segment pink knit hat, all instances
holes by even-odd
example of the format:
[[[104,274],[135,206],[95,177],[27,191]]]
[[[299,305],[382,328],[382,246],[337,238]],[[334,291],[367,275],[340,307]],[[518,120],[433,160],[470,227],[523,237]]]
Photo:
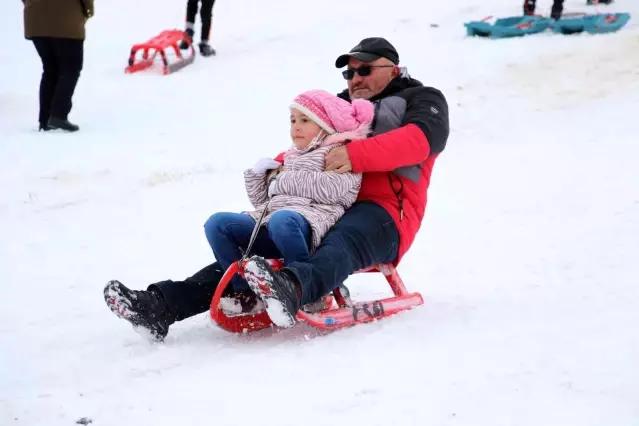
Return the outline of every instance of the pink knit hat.
[[[298,95],[293,101],[290,107],[299,111],[307,116],[314,122],[331,135],[355,131],[369,126],[373,120],[374,114],[374,109],[373,105],[370,101],[362,99],[354,99],[350,103],[328,92],[321,90],[311,90]]]

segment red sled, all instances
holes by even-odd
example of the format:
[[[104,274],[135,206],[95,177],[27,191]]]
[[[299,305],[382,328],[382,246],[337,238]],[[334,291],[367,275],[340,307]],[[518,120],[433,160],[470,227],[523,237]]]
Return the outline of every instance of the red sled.
[[[367,302],[359,302],[353,303],[342,295],[338,287],[329,295],[324,297],[324,304],[326,308],[316,312],[311,312],[301,309],[297,314],[297,320],[324,330],[333,330],[377,320],[407,310],[424,303],[421,294],[417,292],[409,293],[406,288],[395,267],[390,264],[381,264],[358,271],[355,273],[376,272],[382,272],[395,295],[391,297]],[[222,328],[233,333],[241,333],[255,331],[267,328],[273,325],[270,319],[265,311],[256,314],[238,315],[227,315],[220,307],[220,300],[225,289],[234,275],[239,273],[243,278],[245,261],[234,262],[228,269],[227,269],[218,286],[211,302],[210,311],[211,318]],[[275,271],[283,267],[283,263],[279,260],[269,259],[269,263]]]
[[[195,59],[195,50],[189,37],[182,30],[165,30],[156,36],[143,43],[137,44],[132,47],[127,67],[125,69],[125,73],[134,73],[151,67],[154,63],[156,55],[160,54],[163,65],[163,74],[166,75],[177,71],[192,63]],[[184,57],[178,45],[180,42],[185,42],[190,50],[190,56]],[[172,48],[178,61],[169,63],[167,56],[167,48]],[[141,58],[137,53],[141,51],[142,53]]]

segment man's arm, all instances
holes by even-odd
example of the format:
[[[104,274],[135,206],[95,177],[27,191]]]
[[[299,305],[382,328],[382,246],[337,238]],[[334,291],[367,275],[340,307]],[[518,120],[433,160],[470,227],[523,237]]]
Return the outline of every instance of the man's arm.
[[[418,164],[430,156],[443,151],[449,134],[448,107],[445,98],[438,90],[430,88],[415,88],[407,99],[408,104],[402,127],[364,140],[354,141],[347,145],[347,149],[354,173],[391,171],[400,167]]]

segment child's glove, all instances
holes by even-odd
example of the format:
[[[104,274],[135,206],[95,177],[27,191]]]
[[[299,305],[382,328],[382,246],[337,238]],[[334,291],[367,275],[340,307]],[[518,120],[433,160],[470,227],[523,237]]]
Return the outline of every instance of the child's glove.
[[[272,178],[274,179],[271,179],[268,185],[268,189],[267,194],[268,192],[268,197],[271,198],[275,195],[277,195],[275,192],[277,178]]]
[[[282,165],[278,162],[270,158],[263,158],[258,160],[254,166],[253,165],[252,171],[257,174],[261,174],[266,172],[268,170],[276,169]]]

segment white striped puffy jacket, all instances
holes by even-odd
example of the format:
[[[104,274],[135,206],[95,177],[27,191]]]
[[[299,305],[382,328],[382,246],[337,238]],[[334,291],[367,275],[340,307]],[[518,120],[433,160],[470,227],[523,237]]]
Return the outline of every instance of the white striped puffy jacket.
[[[362,174],[325,172],[325,156],[330,150],[343,145],[345,141],[365,138],[369,130],[369,126],[363,126],[355,131],[331,135],[315,144],[308,147],[305,151],[289,150],[284,157],[283,171],[277,176],[269,209],[262,224],[267,223],[273,213],[279,210],[295,211],[303,216],[308,222],[312,230],[312,246],[308,249],[312,252],[316,249],[327,232],[356,200],[361,184]],[[257,221],[268,201],[268,190],[267,173],[256,173],[249,169],[244,172],[245,185],[250,201],[256,210],[244,212]]]

